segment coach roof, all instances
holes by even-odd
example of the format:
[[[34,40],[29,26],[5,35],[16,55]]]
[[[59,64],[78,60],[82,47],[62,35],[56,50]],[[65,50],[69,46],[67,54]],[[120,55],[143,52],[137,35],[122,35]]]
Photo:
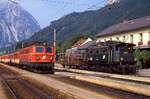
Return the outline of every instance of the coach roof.
[[[114,25],[108,28],[96,35],[96,37],[100,37],[110,35],[119,34],[119,33],[131,31],[141,29],[150,27],[150,16],[146,16],[146,17],[136,19],[128,21],[125,21],[121,23],[117,24]]]

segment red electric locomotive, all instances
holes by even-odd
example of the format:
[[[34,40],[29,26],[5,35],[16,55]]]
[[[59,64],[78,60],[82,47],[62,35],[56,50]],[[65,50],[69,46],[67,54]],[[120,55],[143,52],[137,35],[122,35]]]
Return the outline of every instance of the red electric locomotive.
[[[27,47],[20,49],[8,54],[2,55],[0,57],[0,61],[4,63],[9,63],[9,64],[17,66],[23,68],[33,71],[39,72],[42,73],[54,73],[54,69],[55,55],[55,48],[52,46],[44,44],[35,44],[31,45]]]

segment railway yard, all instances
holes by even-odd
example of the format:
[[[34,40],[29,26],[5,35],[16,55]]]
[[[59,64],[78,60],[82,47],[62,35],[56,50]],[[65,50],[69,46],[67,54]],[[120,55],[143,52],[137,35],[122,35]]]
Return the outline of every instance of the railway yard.
[[[40,74],[31,72],[14,67],[3,64],[0,64],[0,89],[1,89],[0,93],[0,97],[3,99],[150,99],[150,78],[149,76],[137,74],[138,75],[124,75],[112,74],[99,72],[85,71],[87,70],[66,69],[62,68],[61,65],[55,64],[55,73],[54,75],[50,74]]]
[[[146,9],[150,7],[150,2],[142,0],[92,0],[76,0],[76,2],[73,0],[69,1],[63,0],[62,1],[56,0],[42,0],[38,1],[34,0],[29,0],[29,7],[25,0],[0,0],[1,7],[0,8],[1,12],[0,17],[0,38],[1,36],[0,45],[0,99],[150,99],[150,14],[150,9]],[[32,3],[37,6],[32,7]],[[31,12],[34,15],[30,15]],[[47,6],[50,5],[50,8]]]

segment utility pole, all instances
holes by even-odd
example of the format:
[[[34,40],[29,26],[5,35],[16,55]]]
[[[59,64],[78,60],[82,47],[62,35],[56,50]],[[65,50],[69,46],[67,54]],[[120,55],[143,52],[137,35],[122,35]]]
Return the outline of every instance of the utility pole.
[[[25,47],[24,46],[23,41],[21,44],[21,48]]]
[[[53,40],[54,52],[55,57],[54,55],[56,61],[56,29],[54,27],[54,32],[53,36],[54,34],[53,38],[54,42]]]
[[[54,34],[53,34],[54,36],[53,40],[54,38],[54,47],[56,47],[56,29],[54,27]]]

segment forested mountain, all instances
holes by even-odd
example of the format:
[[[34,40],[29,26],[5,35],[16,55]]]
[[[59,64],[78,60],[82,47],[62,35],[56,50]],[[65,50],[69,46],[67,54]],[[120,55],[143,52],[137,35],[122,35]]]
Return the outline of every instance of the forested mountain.
[[[150,15],[150,0],[118,0],[120,1],[113,4],[108,6],[108,5],[98,10],[81,12],[82,13],[74,12],[61,18],[57,20],[52,22],[51,25],[41,30],[31,37],[28,41],[46,41],[50,42],[52,40],[53,34],[53,28],[56,28],[57,30],[57,40],[60,45],[69,44],[70,42],[68,41],[77,35],[88,35],[93,36],[110,26],[124,21],[142,17]]]

